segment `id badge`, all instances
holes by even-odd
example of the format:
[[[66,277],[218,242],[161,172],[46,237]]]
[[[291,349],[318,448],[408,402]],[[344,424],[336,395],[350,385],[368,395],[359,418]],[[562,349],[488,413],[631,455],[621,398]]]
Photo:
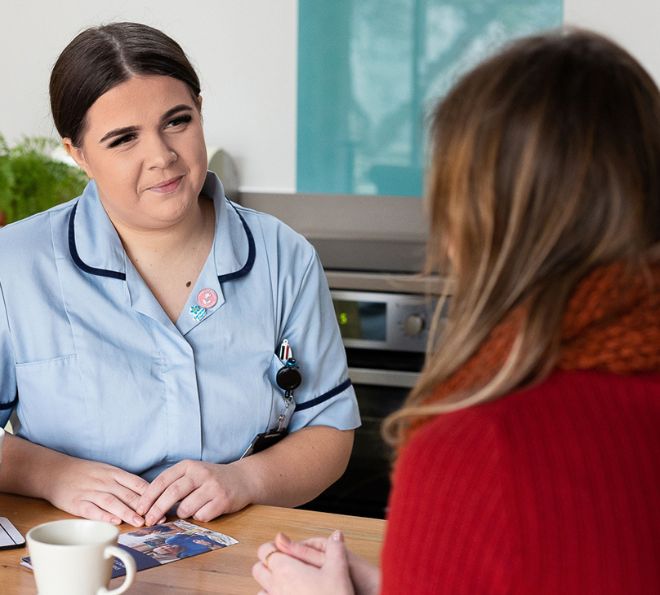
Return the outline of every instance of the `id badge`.
[[[287,429],[282,431],[271,431],[257,434],[241,457],[241,459],[264,450],[282,440],[288,433]]]
[[[288,427],[292,417],[295,410],[295,403],[292,396],[284,396],[283,399],[285,407],[283,412],[279,415],[278,420],[277,432],[286,431]]]

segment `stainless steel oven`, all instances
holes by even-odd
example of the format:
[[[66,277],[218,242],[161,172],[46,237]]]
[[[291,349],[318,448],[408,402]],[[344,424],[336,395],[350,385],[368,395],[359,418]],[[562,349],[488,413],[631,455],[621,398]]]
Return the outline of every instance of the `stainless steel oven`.
[[[424,282],[417,278],[388,275],[367,275],[328,273],[334,306],[346,350],[350,377],[356,390],[363,425],[356,432],[353,452],[346,471],[341,479],[304,508],[362,516],[384,518],[390,487],[392,452],[381,436],[381,426],[385,417],[400,407],[417,378],[423,364],[429,326],[436,300],[425,296]],[[346,285],[355,286],[359,278],[362,287],[367,286],[373,290],[346,289]]]
[[[415,381],[422,366],[433,304],[425,295],[441,295],[446,290],[441,279],[423,279],[415,274],[422,269],[426,245],[427,227],[422,201],[408,197],[241,193],[240,202],[246,206],[273,214],[307,237],[316,248],[327,275],[347,353],[351,379],[355,386],[363,424],[356,432],[354,449],[347,470],[342,478],[306,507],[320,510],[376,517],[384,517],[389,488],[391,454],[380,435],[382,420],[391,412],[400,407]]]

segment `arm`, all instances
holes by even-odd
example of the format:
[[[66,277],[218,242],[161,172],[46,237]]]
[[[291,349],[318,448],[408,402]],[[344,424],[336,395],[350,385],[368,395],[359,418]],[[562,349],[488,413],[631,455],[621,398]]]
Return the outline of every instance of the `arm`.
[[[233,463],[256,481],[253,503],[266,504],[278,506],[295,506],[308,502],[341,477],[345,470],[352,450],[354,432],[350,430],[343,431],[325,426],[310,426],[302,429],[288,436],[278,444],[261,452]]]
[[[514,468],[508,460],[506,435],[496,420],[476,407],[437,417],[420,428],[403,449],[396,464],[389,504],[387,531],[381,557],[383,595],[405,593],[410,595],[428,593],[459,595],[511,593],[519,555],[515,542],[515,525],[510,518],[514,496],[510,480]]]
[[[136,514],[134,508],[148,483],[139,477],[107,464],[78,459],[38,445],[7,433],[2,449],[2,464],[0,468],[0,491],[10,492],[33,497],[44,498],[60,509],[77,516],[119,524],[123,521],[136,526],[143,525],[143,519]]]
[[[143,525],[143,520],[135,512],[133,508],[137,500],[148,484],[138,477],[109,465],[74,458],[11,435],[6,435],[2,449],[3,461],[0,467],[0,490],[30,496],[44,498],[59,508],[75,515],[119,524],[121,520],[137,526]],[[15,371],[15,358],[3,290],[0,284],[0,428],[6,424],[16,406],[18,393]]]
[[[222,514],[237,511],[251,503],[285,506],[295,506],[310,500],[339,478],[345,469],[353,445],[353,431],[342,431],[324,426],[310,426],[293,433],[266,450],[229,464],[215,464],[196,461],[182,461],[160,474],[143,494],[136,508],[137,512],[145,516],[146,524],[154,524],[178,501],[177,515],[183,518],[192,517],[199,521],[208,521]]]

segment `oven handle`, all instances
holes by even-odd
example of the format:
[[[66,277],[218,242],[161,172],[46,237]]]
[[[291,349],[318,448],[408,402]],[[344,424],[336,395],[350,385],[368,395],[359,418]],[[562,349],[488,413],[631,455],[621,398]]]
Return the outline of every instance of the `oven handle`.
[[[367,368],[360,368],[348,367],[349,376],[353,384],[360,384],[378,386],[402,388],[412,388],[418,380],[419,373],[413,372],[397,371]]]

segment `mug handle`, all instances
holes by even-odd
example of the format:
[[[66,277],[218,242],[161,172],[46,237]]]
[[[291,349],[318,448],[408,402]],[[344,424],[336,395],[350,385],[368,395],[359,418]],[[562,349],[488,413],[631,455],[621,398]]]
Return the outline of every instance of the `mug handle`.
[[[136,565],[132,555],[120,548],[113,545],[108,545],[104,551],[104,558],[108,559],[114,556],[118,558],[124,564],[126,571],[125,579],[121,585],[115,589],[109,590],[103,587],[97,591],[97,595],[119,595],[127,590],[132,584],[134,580],[136,571]]]

